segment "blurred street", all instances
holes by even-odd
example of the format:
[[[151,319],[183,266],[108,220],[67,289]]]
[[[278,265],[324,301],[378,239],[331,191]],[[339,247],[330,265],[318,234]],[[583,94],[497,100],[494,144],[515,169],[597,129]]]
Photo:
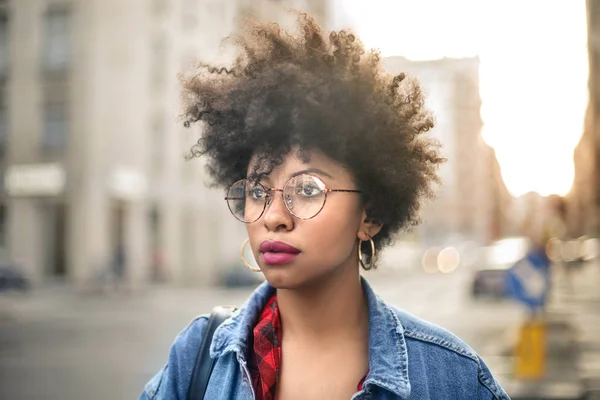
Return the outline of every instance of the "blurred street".
[[[144,384],[165,362],[172,340],[195,315],[208,311],[216,304],[242,304],[251,289],[178,289],[170,287],[157,287],[138,294],[114,293],[109,295],[83,296],[58,288],[45,288],[24,297],[11,295],[0,298],[0,399],[131,399],[137,397]],[[442,274],[429,275],[417,270],[401,274],[382,271],[368,274],[370,281],[383,298],[398,306],[449,329],[460,336],[482,355],[496,376],[514,398],[528,398],[523,393],[535,392],[548,398],[574,398],[582,390],[580,381],[584,375],[600,376],[600,311],[600,297],[593,288],[599,276],[597,265],[591,265],[577,277],[578,290],[569,294],[567,285],[559,284],[549,312],[556,320],[567,321],[572,327],[549,336],[551,344],[548,380],[536,385],[519,383],[512,380],[510,346],[516,331],[524,316],[521,307],[511,302],[473,301],[469,294],[471,274],[465,270],[446,275]],[[572,349],[578,345],[583,351],[582,358]],[[571,331],[581,331],[573,336]]]
[[[8,312],[5,297],[4,317],[0,323],[0,399],[135,399],[145,383],[166,361],[170,344],[176,335],[195,315],[208,311],[216,304],[242,304],[250,289],[223,290],[219,289],[185,289],[157,288],[142,294],[131,295],[116,294],[105,297],[83,297],[49,289],[13,303]],[[370,280],[377,291],[390,302],[418,315],[449,328],[463,338],[485,356],[492,356],[499,352],[508,328],[520,320],[521,312],[517,306],[509,303],[473,303],[469,297],[469,275],[465,273],[431,275],[415,272],[408,276],[392,277],[374,272]]]

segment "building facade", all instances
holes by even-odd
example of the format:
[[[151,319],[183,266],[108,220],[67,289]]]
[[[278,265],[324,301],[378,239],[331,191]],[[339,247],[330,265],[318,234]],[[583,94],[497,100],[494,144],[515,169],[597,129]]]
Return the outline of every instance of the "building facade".
[[[426,244],[439,245],[447,241],[474,241],[480,243],[486,243],[504,234],[506,227],[506,218],[505,211],[510,203],[511,198],[502,180],[499,167],[493,150],[482,139],[481,100],[479,90],[479,62],[478,58],[445,59],[426,61],[411,61],[401,57],[389,57],[384,60],[385,69],[394,74],[403,73],[418,78],[426,95],[426,103],[434,114],[436,125],[430,134],[442,143],[442,152],[448,161],[440,167],[439,174],[442,182],[436,193],[436,199],[422,209],[422,223],[415,234]]]
[[[231,52],[221,47],[221,39],[238,29],[242,20],[252,15],[285,22],[293,19],[287,8],[305,9],[325,21],[326,3],[322,1],[127,0],[8,0],[0,1],[0,168],[4,181],[0,195],[0,244],[10,259],[20,264],[35,283],[63,279],[84,290],[111,268],[123,269],[126,281],[136,287],[159,275],[181,283],[210,282],[228,265],[237,262],[238,249],[244,238],[244,226],[231,219],[219,191],[207,189],[202,160],[183,161],[185,152],[199,136],[199,128],[184,129],[180,117],[178,73],[189,70],[193,61],[200,59],[224,64],[231,60]]]
[[[567,228],[569,236],[576,237],[583,235],[597,236],[600,232],[600,164],[600,102],[600,0],[587,0],[588,59],[589,65],[588,87],[589,91],[589,102],[586,114],[583,133],[579,143],[574,152],[575,177],[572,188],[566,197],[567,202]]]
[[[574,151],[573,157],[575,172],[573,184],[569,193],[565,196],[566,204],[566,221],[567,235],[573,238],[585,235],[593,235],[597,234],[597,223],[595,181],[595,147],[592,120],[591,106],[587,108],[584,131],[580,141]]]

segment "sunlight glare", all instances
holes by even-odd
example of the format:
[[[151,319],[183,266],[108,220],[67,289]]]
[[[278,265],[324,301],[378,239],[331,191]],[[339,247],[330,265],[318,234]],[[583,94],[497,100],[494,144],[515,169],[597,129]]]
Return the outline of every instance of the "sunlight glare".
[[[380,49],[383,56],[400,55],[413,60],[438,59],[444,57],[480,57],[480,90],[482,101],[483,139],[495,149],[505,183],[512,194],[518,196],[530,191],[535,191],[543,195],[555,194],[564,195],[570,190],[574,176],[573,151],[581,136],[585,110],[588,98],[587,83],[588,70],[586,12],[584,1],[563,0],[551,2],[542,0],[490,2],[474,0],[432,0],[410,1],[405,0],[385,1],[337,0],[337,6],[343,8],[349,20],[367,47]]]

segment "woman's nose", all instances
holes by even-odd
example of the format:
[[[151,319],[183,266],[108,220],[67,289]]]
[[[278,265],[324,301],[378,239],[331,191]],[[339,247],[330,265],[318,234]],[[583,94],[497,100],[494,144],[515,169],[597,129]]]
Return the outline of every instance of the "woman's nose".
[[[268,230],[272,231],[285,230],[292,230],[294,222],[292,215],[287,208],[284,203],[283,197],[280,192],[272,192],[271,196],[267,200],[267,202],[264,217],[264,223]]]

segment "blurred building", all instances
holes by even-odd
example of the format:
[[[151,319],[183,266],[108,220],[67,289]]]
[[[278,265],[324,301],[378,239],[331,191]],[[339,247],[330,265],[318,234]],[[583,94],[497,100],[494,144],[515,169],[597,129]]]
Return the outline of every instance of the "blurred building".
[[[178,73],[190,68],[191,62],[200,59],[219,63],[228,61],[231,53],[221,51],[221,38],[236,30],[243,19],[251,15],[284,22],[294,18],[286,12],[291,7],[307,10],[325,21],[326,1],[176,0],[30,0],[0,0],[0,169],[4,178],[0,200],[0,246],[7,248],[10,257],[21,263],[35,283],[62,277],[84,288],[116,264],[122,265],[129,283],[136,285],[162,274],[177,282],[199,282],[213,279],[220,268],[238,259],[237,249],[244,239],[244,227],[230,218],[220,192],[206,189],[201,160],[183,162],[183,154],[199,135],[197,129],[184,130],[180,119]]]
[[[493,148],[484,143],[482,146],[483,174],[488,176],[481,179],[482,184],[486,185],[485,190],[484,199],[487,198],[483,207],[487,205],[487,209],[483,212],[486,216],[485,221],[486,226],[485,231],[484,242],[501,239],[504,236],[517,234],[514,222],[514,216],[512,212],[513,205],[515,200],[508,190],[503,180],[500,165],[497,159]]]
[[[426,61],[411,61],[401,57],[384,58],[384,67],[393,74],[404,72],[419,79],[427,97],[426,102],[436,117],[436,125],[431,134],[443,144],[442,152],[448,160],[440,169],[442,184],[437,191],[437,199],[422,209],[423,222],[417,230],[417,234],[426,244],[439,245],[451,241],[462,241],[467,240],[485,243],[502,235],[506,228],[506,213],[510,204],[511,198],[502,180],[494,151],[482,140],[481,100],[479,90],[479,58],[445,59]]]
[[[575,172],[572,188],[566,197],[567,210],[566,214],[567,234],[571,237],[577,237],[583,235],[597,235],[600,231],[600,220],[598,216],[600,212],[600,159],[599,155],[600,147],[600,0],[587,0],[588,57],[589,65],[588,87],[589,91],[589,103],[586,112],[583,135],[573,153]]]
[[[565,196],[566,204],[566,226],[567,230],[566,235],[573,238],[588,234],[593,234],[596,232],[597,216],[596,208],[595,161],[595,144],[592,121],[592,110],[591,103],[587,110],[584,127],[584,131],[579,143],[574,151],[573,158],[575,170],[575,174],[572,187],[569,193]]]
[[[600,0],[587,0],[588,55],[589,65],[589,76],[588,80],[589,96],[589,102],[585,120],[584,132],[579,143],[574,152],[575,174],[573,186],[567,197],[567,218],[568,232],[571,237],[575,237],[586,234],[597,236],[600,232],[600,173]]]

